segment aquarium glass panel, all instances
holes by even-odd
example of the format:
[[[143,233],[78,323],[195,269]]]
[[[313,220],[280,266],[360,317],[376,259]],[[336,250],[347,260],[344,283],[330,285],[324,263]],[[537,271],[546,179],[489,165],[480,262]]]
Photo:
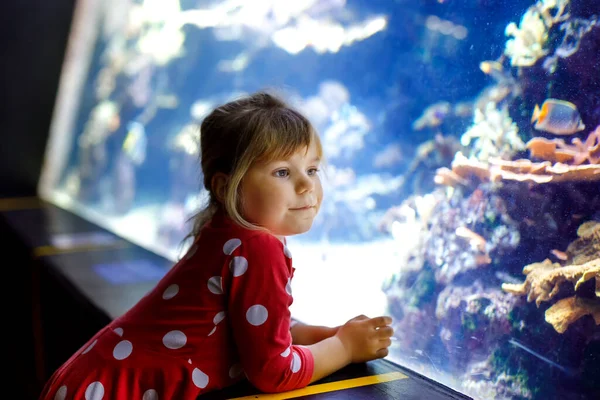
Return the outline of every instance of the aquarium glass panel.
[[[213,107],[263,88],[280,95],[309,118],[321,136],[326,162],[321,172],[325,193],[322,208],[309,233],[287,238],[295,265],[293,317],[310,324],[339,325],[358,315],[392,315],[395,334],[388,359],[475,399],[590,399],[600,392],[600,67],[600,1],[588,0],[79,0],[63,69],[39,191],[42,197],[175,262],[187,248],[192,215],[207,201],[199,160],[199,124]]]

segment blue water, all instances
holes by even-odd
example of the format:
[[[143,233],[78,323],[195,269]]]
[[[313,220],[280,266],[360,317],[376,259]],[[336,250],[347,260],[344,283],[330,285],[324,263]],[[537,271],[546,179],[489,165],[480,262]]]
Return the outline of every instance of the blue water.
[[[507,24],[518,23],[534,1],[500,0],[320,0],[277,25],[276,17],[288,0],[275,1],[268,13],[218,27],[184,26],[182,54],[161,63],[136,47],[145,32],[164,27],[165,22],[147,21],[142,28],[120,26],[109,36],[101,31],[114,17],[107,13],[97,32],[90,65],[73,120],[74,130],[64,134],[71,149],[55,189],[78,205],[116,223],[110,227],[118,233],[143,221],[139,234],[158,231],[148,247],[177,249],[190,227],[182,221],[191,216],[203,183],[197,153],[186,153],[171,145],[186,126],[197,126],[201,120],[190,115],[192,105],[203,101],[208,109],[241,94],[272,87],[285,93],[300,110],[311,99],[324,97],[323,88],[345,92],[348,98],[326,113],[324,121],[307,111],[324,141],[329,167],[354,173],[354,179],[326,192],[322,210],[312,229],[298,240],[319,247],[323,261],[334,246],[387,243],[394,257],[409,251],[409,241],[422,234],[424,239],[384,281],[369,290],[386,293],[398,333],[390,359],[476,398],[583,398],[600,387],[588,378],[598,374],[600,329],[588,314],[559,334],[544,318],[545,309],[572,295],[600,308],[591,280],[576,291],[566,282],[559,295],[537,307],[525,297],[504,292],[502,283],[524,281],[523,266],[566,251],[581,224],[598,219],[600,185],[598,180],[545,185],[510,183],[498,187],[475,180],[453,190],[433,183],[438,168],[449,168],[459,149],[469,156],[474,144],[460,148],[461,136],[476,124],[473,101],[497,81],[479,68],[482,61],[500,61],[505,75],[517,82],[510,95],[494,104],[494,110],[506,109],[523,143],[535,136],[554,138],[546,132],[536,132],[528,123],[534,105],[551,96],[575,103],[587,128],[574,136],[582,140],[600,124],[600,23],[600,1],[567,0],[569,16],[548,30],[544,56],[533,66],[510,66],[510,57],[505,55]],[[295,54],[276,40],[276,31],[292,28],[302,19],[347,28],[377,17],[385,18],[386,27],[337,50],[321,51],[310,45]],[[561,60],[552,74],[545,63],[561,44],[567,25],[573,22],[591,27],[577,54]],[[98,273],[115,284],[138,279],[157,279],[162,273],[150,265],[141,277],[110,265],[98,266]],[[141,122],[146,140],[132,143],[146,158],[139,164],[123,150],[129,122]],[[438,110],[422,130],[413,125],[429,106],[443,102],[469,105],[462,113]],[[199,1],[181,0],[181,11],[222,7],[228,0]],[[118,114],[93,121],[93,113],[102,104],[114,104]],[[337,123],[363,121],[342,129],[342,137],[327,141]],[[238,70],[222,70],[222,64],[236,58],[247,63]],[[434,200],[436,205],[427,224],[420,203]],[[99,82],[108,76],[114,86],[99,96]],[[566,383],[562,392],[547,391],[554,378]],[[99,136],[92,147],[81,145],[92,132]],[[504,159],[528,158],[523,147]],[[466,227],[471,237],[461,238],[456,229]],[[535,343],[535,348],[516,347],[510,343]],[[357,139],[346,146],[338,145],[354,135]],[[167,48],[177,42],[172,36],[165,40]],[[573,255],[569,259],[551,258],[563,266]]]

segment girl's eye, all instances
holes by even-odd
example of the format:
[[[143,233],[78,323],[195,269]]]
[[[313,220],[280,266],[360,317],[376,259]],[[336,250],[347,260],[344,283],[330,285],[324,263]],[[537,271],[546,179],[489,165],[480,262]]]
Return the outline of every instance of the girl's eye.
[[[287,177],[289,175],[289,171],[285,169],[281,169],[283,170],[274,171],[276,172],[274,173],[276,177]]]
[[[319,171],[319,169],[317,168],[311,168],[308,170],[308,174],[311,175],[316,175]]]

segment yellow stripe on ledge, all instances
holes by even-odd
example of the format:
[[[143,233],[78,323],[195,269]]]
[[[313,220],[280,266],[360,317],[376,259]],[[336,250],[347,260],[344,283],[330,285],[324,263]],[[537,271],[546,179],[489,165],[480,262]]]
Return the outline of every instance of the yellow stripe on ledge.
[[[39,198],[35,197],[20,197],[16,198],[0,198],[0,212],[9,211],[13,211],[27,209],[40,208],[41,203]]]
[[[263,394],[240,397],[231,400],[244,400],[251,399],[272,400],[287,399],[316,394],[337,391],[357,387],[377,384],[391,381],[405,379],[409,377],[399,372],[391,372],[388,373],[364,377],[345,380],[334,382],[315,385],[282,393],[270,394]]]
[[[125,248],[130,246],[130,243],[123,241],[119,241],[109,245],[99,246],[78,246],[66,248],[61,248],[49,245],[34,248],[33,253],[34,257],[36,258],[55,255],[82,252],[97,251],[101,250],[114,249]]]

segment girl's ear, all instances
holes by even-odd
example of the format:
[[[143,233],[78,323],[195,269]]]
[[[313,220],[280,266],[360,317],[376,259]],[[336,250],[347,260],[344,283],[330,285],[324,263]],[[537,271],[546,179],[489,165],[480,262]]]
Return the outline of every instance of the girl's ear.
[[[217,172],[211,179],[211,189],[213,193],[217,199],[220,203],[224,203],[226,194],[228,181],[229,177],[225,174],[221,172]]]

